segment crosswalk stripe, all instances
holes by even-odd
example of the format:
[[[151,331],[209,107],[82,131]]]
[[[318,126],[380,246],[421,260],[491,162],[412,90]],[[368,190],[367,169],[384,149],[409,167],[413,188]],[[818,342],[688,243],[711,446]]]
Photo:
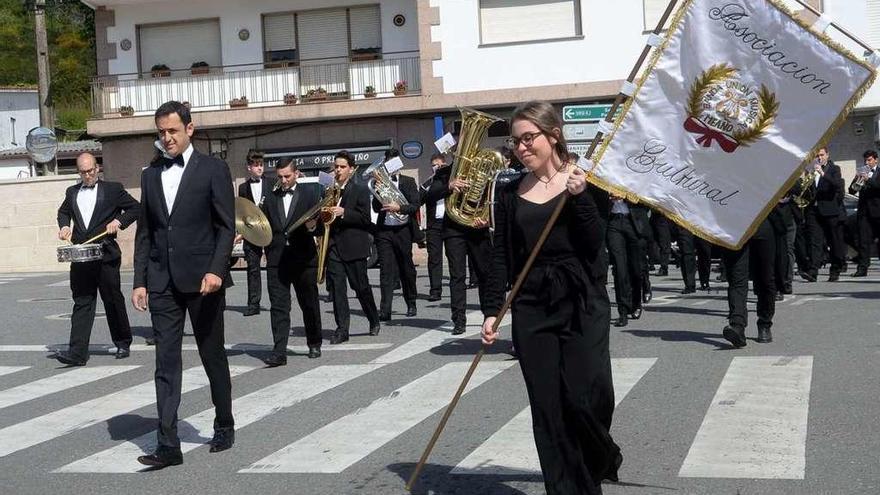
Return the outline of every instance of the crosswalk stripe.
[[[771,479],[804,479],[807,425],[813,358],[809,356],[770,357],[737,357],[733,359],[711,403],[679,473],[680,477]]]
[[[378,399],[368,406],[331,423],[311,434],[266,457],[240,472],[251,473],[339,473],[446,406],[470,363],[450,363],[409,383],[386,397]],[[484,363],[476,369],[465,391],[467,393],[512,366],[512,361]]]
[[[342,344],[322,347],[322,352],[331,351],[348,351],[379,350],[391,347],[392,343],[353,343],[351,344]],[[60,349],[66,348],[66,345],[0,345],[0,352],[54,352]],[[272,351],[272,345],[248,344],[232,344],[224,346],[227,350],[242,351]],[[89,352],[111,354],[116,352],[116,347],[109,345],[89,345]],[[130,351],[134,352],[155,351],[155,346],[141,344],[131,344]],[[303,345],[288,346],[288,350],[294,353],[304,354],[308,352],[308,347]],[[181,348],[184,351],[198,351],[197,344],[183,344]]]
[[[451,472],[452,474],[473,475],[516,475],[542,473],[534,440],[530,408],[527,407],[497,431],[456,466]],[[615,394],[615,403],[619,404],[640,379],[649,371],[656,361],[656,358],[622,358],[612,360],[612,372]]]
[[[29,368],[31,366],[0,366],[0,376],[11,374],[20,371],[24,370]]]
[[[156,401],[155,381],[151,381],[31,419],[5,428],[0,429],[0,458],[18,451],[93,425],[108,419],[146,406]],[[202,366],[187,369],[183,373],[182,394],[197,389],[209,384]],[[241,374],[255,368],[239,366],[230,366],[230,372],[233,376]]]
[[[380,365],[337,365],[319,367],[256,391],[233,401],[236,427],[239,430],[268,416],[347,382],[381,367]],[[143,470],[144,466],[136,461],[136,457],[146,452],[150,452],[155,448],[156,433],[154,431],[60,468],[54,472],[83,473],[131,473]],[[180,421],[189,427],[180,429],[181,450],[185,453],[205,444],[213,435],[214,408],[212,408]]]
[[[24,384],[0,392],[0,409],[1,409],[68,389],[96,381],[114,375],[141,367],[137,365],[132,366],[100,366],[76,369]]]

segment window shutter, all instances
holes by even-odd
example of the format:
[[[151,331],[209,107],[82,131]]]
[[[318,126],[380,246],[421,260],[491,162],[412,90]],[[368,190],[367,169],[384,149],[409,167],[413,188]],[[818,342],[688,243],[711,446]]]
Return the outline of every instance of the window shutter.
[[[297,14],[297,27],[299,31],[300,56],[302,61],[317,59],[323,59],[349,56],[346,11],[342,9],[330,10],[306,11]]]
[[[353,49],[381,47],[381,37],[380,10],[379,5],[372,5],[370,6],[354,7],[350,9],[349,15],[351,34],[351,48]]]
[[[264,33],[265,51],[275,51],[294,50],[296,46],[294,14],[273,14],[264,17]]]
[[[867,0],[867,23],[868,29],[865,35],[865,41],[876,50],[880,45],[880,29],[877,28],[880,26],[880,0]]]
[[[139,40],[140,44],[141,69],[144,73],[149,72],[153,65],[163,64],[172,69],[189,69],[194,62],[205,61],[211,66],[222,66],[221,54],[219,20],[209,20],[157,25],[144,25],[138,27]],[[185,46],[187,50],[181,50],[180,46]]]
[[[480,0],[481,44],[488,44],[528,41],[571,37],[581,34],[580,19],[575,17],[579,10],[576,4],[579,0]]]

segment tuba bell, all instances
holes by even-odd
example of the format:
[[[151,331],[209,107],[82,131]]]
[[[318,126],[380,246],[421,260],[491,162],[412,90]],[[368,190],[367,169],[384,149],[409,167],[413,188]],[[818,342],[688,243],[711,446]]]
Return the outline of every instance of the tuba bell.
[[[468,188],[460,192],[454,192],[447,197],[445,204],[446,213],[453,221],[466,226],[473,227],[479,222],[485,223],[489,221],[490,195],[493,180],[497,172],[506,168],[501,154],[497,151],[489,149],[479,149],[480,142],[485,138],[491,125],[503,119],[468,108],[460,108],[462,123],[459,142],[449,180],[462,179],[468,182]]]
[[[401,206],[408,205],[409,203],[398,187],[394,184],[382,158],[380,158],[373,163],[363,172],[362,177],[368,181],[367,185],[372,194],[381,204],[386,205],[390,203],[395,203]],[[387,214],[391,216],[400,222],[406,222],[408,215],[397,213],[388,212]]]

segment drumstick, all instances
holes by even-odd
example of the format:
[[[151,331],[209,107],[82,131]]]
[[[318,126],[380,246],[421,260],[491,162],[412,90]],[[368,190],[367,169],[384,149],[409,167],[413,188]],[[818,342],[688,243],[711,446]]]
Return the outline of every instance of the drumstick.
[[[106,231],[93,237],[89,239],[82,243],[83,244],[89,244],[103,237],[109,233],[110,232]]]

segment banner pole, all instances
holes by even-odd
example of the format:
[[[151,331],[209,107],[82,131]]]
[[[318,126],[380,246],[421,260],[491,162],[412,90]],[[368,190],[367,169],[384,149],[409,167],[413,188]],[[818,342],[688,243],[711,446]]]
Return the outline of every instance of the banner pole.
[[[867,50],[872,53],[876,50],[866,42],[865,42],[835,22],[830,22],[829,25],[833,27]],[[800,5],[814,14],[821,17],[824,13],[802,0],[794,0]]]
[[[570,195],[566,190],[543,229],[523,268],[517,278],[499,312],[493,325],[493,331],[497,332],[498,328],[519,291],[545,241],[565,206]],[[412,491],[421,471],[477,366],[487,350],[487,346],[483,344],[477,353],[433,434],[406,485],[406,491]],[[652,47],[646,44],[626,81],[632,83],[638,74]],[[670,0],[663,14],[652,32],[656,35],[661,33],[678,0]],[[614,115],[617,109],[625,100],[627,96],[619,92],[614,103],[605,118],[606,122],[613,122]],[[599,131],[585,155],[587,159],[591,158],[599,142],[604,135]]]

